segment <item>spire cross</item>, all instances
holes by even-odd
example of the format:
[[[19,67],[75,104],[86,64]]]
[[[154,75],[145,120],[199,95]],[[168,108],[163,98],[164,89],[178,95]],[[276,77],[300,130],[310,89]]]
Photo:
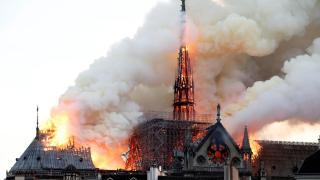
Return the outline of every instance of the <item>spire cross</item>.
[[[221,120],[220,114],[221,108],[219,103],[217,106],[217,120],[216,118],[217,122],[218,122],[222,121]]]

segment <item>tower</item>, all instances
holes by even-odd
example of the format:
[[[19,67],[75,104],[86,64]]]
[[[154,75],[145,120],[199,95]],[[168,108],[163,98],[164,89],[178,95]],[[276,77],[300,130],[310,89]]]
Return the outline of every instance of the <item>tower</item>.
[[[247,167],[251,165],[252,154],[252,151],[250,145],[248,134],[247,126],[245,126],[244,132],[242,145],[241,149],[243,160],[244,160],[246,164],[246,168]]]
[[[178,66],[175,81],[174,87],[174,91],[173,116],[175,120],[189,120],[194,119],[195,112],[194,107],[194,86],[191,63],[188,50],[185,44],[181,42],[181,44],[178,55]],[[181,11],[184,15],[185,13],[185,0],[181,0],[182,2],[182,7]]]

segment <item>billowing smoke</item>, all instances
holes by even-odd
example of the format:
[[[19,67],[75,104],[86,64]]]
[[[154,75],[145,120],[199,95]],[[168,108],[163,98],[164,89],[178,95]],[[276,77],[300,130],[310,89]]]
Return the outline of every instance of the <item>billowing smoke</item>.
[[[317,93],[320,82],[317,78],[320,71],[319,54],[319,41],[315,40],[312,47],[305,51],[315,38],[320,36],[319,27],[319,3],[314,0],[303,1],[299,0],[271,0],[267,1],[261,0],[231,0],[223,2],[216,2],[211,0],[187,1],[187,16],[185,40],[191,52],[194,69],[196,98],[197,104],[196,111],[200,113],[212,111],[217,102],[223,103],[223,107],[228,106],[225,123],[231,127],[238,127],[233,125],[252,125],[257,132],[260,127],[271,122],[294,118],[306,120],[317,120],[320,114],[317,110],[320,101],[320,93]],[[59,121],[56,117],[66,113],[69,119],[62,129],[67,129],[68,135],[74,135],[77,141],[83,144],[92,146],[93,154],[104,154],[96,159],[96,166],[114,168],[107,165],[113,164],[120,159],[120,154],[127,150],[126,142],[131,129],[139,122],[139,117],[143,111],[153,110],[160,111],[171,111],[172,97],[172,88],[177,60],[177,50],[180,45],[181,24],[179,1],[174,1],[158,4],[147,17],[144,24],[132,39],[124,39],[112,47],[106,56],[96,60],[87,71],[80,74],[74,85],[67,90],[61,98],[58,106],[53,109],[52,113],[54,126],[59,126]]]
[[[314,41],[312,46],[307,49],[307,54],[297,56],[285,62],[282,70],[284,74],[283,76],[274,76],[268,80],[255,82],[253,86],[247,89],[243,97],[239,99],[239,104],[230,105],[230,110],[233,111],[233,123],[235,126],[241,124],[252,124],[256,129],[261,129],[263,125],[276,121],[283,121],[288,119],[310,121],[317,122],[320,118],[320,111],[318,110],[320,105],[320,97],[319,93],[320,83],[320,38],[314,39]]]

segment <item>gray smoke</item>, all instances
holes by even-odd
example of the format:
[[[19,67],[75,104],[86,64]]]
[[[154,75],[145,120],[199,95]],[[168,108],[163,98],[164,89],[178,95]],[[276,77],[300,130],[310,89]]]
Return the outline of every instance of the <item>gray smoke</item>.
[[[320,118],[320,111],[318,111],[320,103],[320,96],[318,90],[320,87],[320,81],[318,77],[320,77],[320,38],[316,38],[310,47],[306,50],[308,53],[303,55],[299,55],[285,62],[282,71],[285,75],[281,76],[275,76],[265,81],[255,82],[253,86],[247,89],[242,98],[240,98],[239,103],[230,106],[230,110],[234,112],[232,119],[233,125],[245,124],[249,124],[254,128],[259,129],[266,124],[276,121],[282,121],[290,119],[305,121],[318,121]]]
[[[241,1],[233,0],[218,2],[210,0],[192,1],[187,1],[187,14],[185,34],[185,40],[190,49],[194,71],[196,89],[197,112],[210,112],[218,102],[229,106],[226,115],[230,120],[225,122],[231,127],[234,121],[238,124],[252,124],[261,126],[274,121],[294,117],[309,119],[316,119],[320,116],[316,110],[319,104],[317,72],[318,68],[317,40],[309,50],[311,54],[299,56],[285,63],[282,72],[281,68],[285,60],[305,53],[305,49],[316,37],[320,36],[319,30],[319,2],[314,0],[303,1],[299,0],[245,0]],[[178,0],[159,4],[147,16],[144,24],[132,39],[125,38],[111,48],[106,57],[95,60],[89,69],[79,75],[74,86],[70,87],[63,95],[58,106],[53,109],[52,117],[65,113],[69,114],[70,120],[68,127],[70,134],[75,135],[77,140],[84,143],[93,141],[110,147],[106,153],[112,153],[118,147],[124,147],[131,130],[139,121],[137,117],[147,110],[170,111],[173,97],[172,88],[177,61],[177,50],[180,45],[180,9]]]

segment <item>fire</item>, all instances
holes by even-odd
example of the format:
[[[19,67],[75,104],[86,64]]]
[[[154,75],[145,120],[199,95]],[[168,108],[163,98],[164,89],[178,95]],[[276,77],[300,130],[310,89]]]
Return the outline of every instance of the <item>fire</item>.
[[[53,116],[50,120],[46,122],[42,128],[43,129],[48,132],[50,132],[50,140],[48,141],[49,145],[48,143],[49,146],[63,147],[67,146],[70,141],[71,135],[68,127],[69,125],[70,120],[68,115],[66,114],[60,114]]]
[[[72,147],[78,148],[83,147],[90,147],[91,152],[91,156],[94,164],[97,168],[108,169],[118,169],[124,167],[124,162],[121,158],[121,154],[127,150],[127,147],[125,142],[114,145],[110,148],[105,144],[96,140],[79,140],[74,132],[72,132],[71,125],[71,121],[72,115],[67,113],[57,113],[52,116],[52,118],[44,124],[41,128],[42,132],[46,133],[47,137],[44,142],[46,144],[46,148],[51,149],[49,148],[55,147],[59,149],[70,148],[74,148]]]
[[[253,157],[254,157],[258,156],[259,152],[260,152],[262,147],[254,140],[254,136],[253,135],[249,135],[249,139],[251,148],[253,153]]]
[[[95,166],[99,168],[106,169],[117,169],[124,168],[124,163],[125,163],[121,158],[121,154],[127,150],[127,146],[120,145],[117,147],[110,148],[106,145],[101,143],[94,142],[92,141],[85,144],[92,148],[91,149],[92,160],[93,160]]]

